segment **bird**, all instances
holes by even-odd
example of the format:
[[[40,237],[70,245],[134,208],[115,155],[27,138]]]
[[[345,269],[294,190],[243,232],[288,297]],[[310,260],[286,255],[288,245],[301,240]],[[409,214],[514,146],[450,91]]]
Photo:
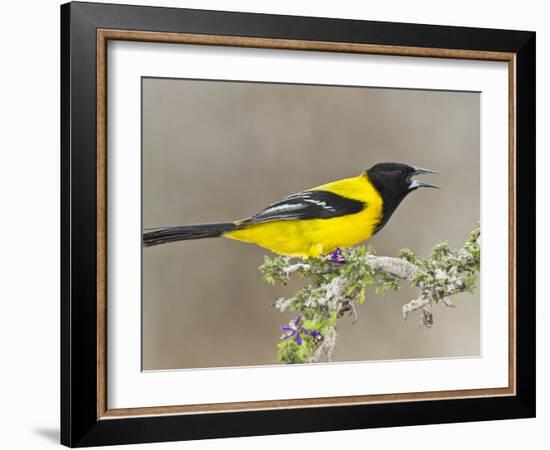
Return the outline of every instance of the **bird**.
[[[258,245],[276,254],[301,257],[318,257],[338,252],[343,248],[351,247],[369,239],[382,229],[405,197],[412,192],[422,187],[437,188],[439,187],[411,177],[424,174],[438,174],[434,171],[397,162],[385,162],[376,164],[354,177],[342,179],[308,189],[285,197],[245,219],[232,222],[174,226],[148,229],[143,232],[143,246],[147,247],[179,241],[221,237]]]

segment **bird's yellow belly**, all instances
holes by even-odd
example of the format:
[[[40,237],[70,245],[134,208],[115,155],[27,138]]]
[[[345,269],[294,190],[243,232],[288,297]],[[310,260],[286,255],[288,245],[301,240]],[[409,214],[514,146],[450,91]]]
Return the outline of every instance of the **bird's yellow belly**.
[[[244,229],[227,232],[223,236],[233,239],[258,245],[279,254],[298,256],[317,256],[331,252],[337,248],[342,248],[352,246],[370,238],[373,234],[374,229],[381,216],[380,208],[367,208],[359,213],[327,219],[316,219],[279,221],[257,224]]]

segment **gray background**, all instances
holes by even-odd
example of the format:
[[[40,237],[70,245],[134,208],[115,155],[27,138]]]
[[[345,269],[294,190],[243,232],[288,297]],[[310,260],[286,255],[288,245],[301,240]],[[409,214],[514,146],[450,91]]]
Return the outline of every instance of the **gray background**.
[[[479,94],[473,93],[182,80],[143,79],[143,227],[227,221],[243,218],[290,193],[341,178],[355,176],[377,162],[397,161],[437,170],[442,174],[423,178],[442,186],[442,190],[420,190],[408,196],[381,232],[369,241],[379,254],[394,255],[400,248],[411,247],[424,257],[439,240],[448,240],[452,246],[460,246],[479,218]],[[271,287],[262,282],[257,269],[267,251],[252,245],[221,238],[178,243],[143,249],[143,370],[274,364],[280,326],[286,324],[293,314],[282,314],[269,305],[276,297],[294,292],[299,285]],[[340,321],[335,361],[464,356],[480,355],[480,317],[479,292],[455,297],[456,309],[434,306],[435,325],[430,329],[420,328],[417,314],[403,324],[400,315],[400,306],[416,296],[416,290],[405,287],[398,292],[367,296],[366,303],[358,308],[359,319],[355,324],[347,318]]]

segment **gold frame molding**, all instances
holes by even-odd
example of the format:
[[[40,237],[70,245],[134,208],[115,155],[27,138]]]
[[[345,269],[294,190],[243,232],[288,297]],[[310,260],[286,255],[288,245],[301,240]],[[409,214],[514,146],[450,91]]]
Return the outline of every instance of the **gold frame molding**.
[[[515,140],[516,118],[516,57],[514,53],[396,46],[240,37],[232,36],[165,33],[109,29],[97,29],[97,36],[97,338],[97,420],[117,419],[122,417],[231,412],[235,411],[298,408],[429,400],[439,400],[481,397],[511,396],[516,395],[516,300],[515,294],[516,276],[516,238],[515,233],[516,213]],[[107,403],[107,300],[106,287],[107,271],[106,188],[107,174],[107,43],[112,40],[225,46],[371,54],[422,57],[499,61],[508,63],[509,83],[509,228],[508,236],[509,256],[509,305],[508,328],[509,333],[508,352],[509,365],[508,376],[508,387],[498,388],[422,392],[391,394],[239,402],[190,405],[156,406],[132,408],[109,409]]]

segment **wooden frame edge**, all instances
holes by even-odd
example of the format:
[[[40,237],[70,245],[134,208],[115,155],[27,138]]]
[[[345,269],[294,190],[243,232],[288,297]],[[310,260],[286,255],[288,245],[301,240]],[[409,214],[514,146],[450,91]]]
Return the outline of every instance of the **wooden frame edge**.
[[[286,409],[419,401],[511,396],[516,395],[516,296],[515,292],[516,280],[515,253],[516,249],[516,180],[515,173],[516,143],[516,53],[500,52],[348,43],[211,35],[123,30],[98,28],[96,32],[97,42],[97,196],[97,403],[97,420],[109,420],[122,418],[182,414],[200,414],[277,409]],[[108,409],[107,400],[107,310],[106,287],[107,280],[106,225],[107,200],[106,196],[107,140],[107,40],[115,40],[168,43],[296,50],[372,54],[417,57],[430,57],[508,62],[509,76],[509,238],[509,360],[508,387],[409,393],[256,401],[187,405],[160,406]]]
[[[280,409],[286,409],[347,406],[373,404],[435,400],[439,401],[472,398],[495,397],[502,397],[515,395],[509,387],[503,388],[479,389],[452,391],[440,391],[413,393],[387,394],[355,396],[344,396],[278,400],[255,401],[188,405],[159,406],[128,408],[107,409],[102,416],[97,418],[101,420],[134,417],[169,415],[207,414]]]
[[[99,28],[97,32],[98,40],[116,40],[167,43],[178,43],[198,45],[208,45],[255,48],[279,49],[351,53],[374,54],[418,57],[429,57],[500,61],[510,61],[515,57],[514,53],[504,52],[419,47],[397,46],[374,44],[345,43],[322,41],[310,41],[268,38],[256,38],[236,36],[195,34],[191,33],[176,33],[124,30]]]
[[[97,315],[96,319],[97,323],[97,418],[104,416],[107,410],[107,363],[106,359],[107,345],[107,225],[106,215],[107,211],[107,180],[106,176],[107,164],[107,63],[107,41],[102,34],[97,32],[97,66],[96,70],[97,76],[97,105],[97,131],[97,157],[96,161],[97,179],[96,193],[97,197],[97,215],[96,219],[97,233]]]
[[[516,262],[516,205],[517,201],[516,192],[516,82],[516,70],[517,58],[514,54],[508,62],[508,100],[509,104],[508,119],[508,129],[509,151],[508,174],[509,188],[508,199],[509,217],[508,230],[509,234],[508,239],[508,253],[509,257],[508,266],[508,280],[509,322],[508,326],[509,344],[509,386],[512,390],[515,396],[517,392],[516,368],[517,358],[517,344],[516,335],[517,331],[516,320],[516,279],[517,275]]]

